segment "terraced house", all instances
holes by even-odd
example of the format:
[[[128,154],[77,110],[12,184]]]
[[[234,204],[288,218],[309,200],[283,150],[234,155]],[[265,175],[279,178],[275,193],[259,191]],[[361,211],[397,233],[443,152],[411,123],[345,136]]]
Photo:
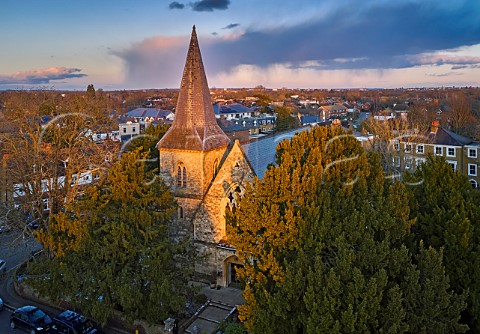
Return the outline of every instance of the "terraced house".
[[[427,133],[417,135],[401,137],[393,141],[393,148],[396,153],[393,161],[395,166],[403,171],[412,171],[418,166],[425,161],[428,154],[444,157],[447,162],[451,165],[453,170],[465,174],[474,188],[480,188],[480,175],[479,171],[480,165],[480,142],[476,142],[472,139],[460,135],[441,127],[438,121],[434,121]]]

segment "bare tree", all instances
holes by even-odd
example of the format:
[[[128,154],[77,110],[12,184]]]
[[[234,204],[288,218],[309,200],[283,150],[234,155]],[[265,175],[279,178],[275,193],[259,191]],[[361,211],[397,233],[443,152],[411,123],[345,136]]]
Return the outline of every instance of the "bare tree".
[[[49,91],[19,91],[11,93],[5,101],[4,116],[1,120],[2,128],[0,139],[2,146],[4,186],[2,190],[3,196],[9,205],[14,205],[30,216],[48,225],[49,213],[56,213],[62,210],[65,204],[70,202],[83,191],[83,188],[99,177],[116,153],[117,144],[108,142],[99,143],[93,135],[110,130],[109,119],[105,112],[104,100],[90,95],[78,93],[65,94]]]
[[[472,102],[470,98],[466,96],[463,92],[455,92],[448,97],[447,102],[451,109],[451,114],[449,118],[450,124],[453,131],[459,134],[464,135],[469,135],[469,130],[471,122],[475,121],[475,118],[472,112]]]
[[[429,142],[432,140],[426,135],[430,125],[425,122],[409,121],[400,117],[386,120],[370,118],[363,122],[363,128],[371,134],[368,140],[367,149],[381,154],[382,158],[382,164],[387,177],[400,177],[405,169],[414,169],[412,155],[416,144]]]

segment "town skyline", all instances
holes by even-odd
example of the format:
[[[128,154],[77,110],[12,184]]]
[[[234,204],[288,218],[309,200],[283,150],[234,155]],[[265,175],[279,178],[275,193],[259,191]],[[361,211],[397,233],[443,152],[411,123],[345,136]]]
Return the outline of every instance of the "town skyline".
[[[316,88],[320,89],[437,87],[446,86],[480,86],[480,23],[477,18],[480,13],[480,6],[473,0],[439,1],[368,1],[359,6],[352,1],[285,1],[280,5],[273,1],[204,0],[193,2],[144,0],[139,4],[127,0],[97,3],[89,0],[60,3],[52,0],[42,1],[23,0],[5,2],[0,27],[9,32],[0,36],[0,89],[34,89],[44,87],[69,90],[83,90],[89,83],[105,90],[178,88],[187,50],[186,46],[192,26],[196,25],[210,87],[254,87],[258,85],[273,88]]]

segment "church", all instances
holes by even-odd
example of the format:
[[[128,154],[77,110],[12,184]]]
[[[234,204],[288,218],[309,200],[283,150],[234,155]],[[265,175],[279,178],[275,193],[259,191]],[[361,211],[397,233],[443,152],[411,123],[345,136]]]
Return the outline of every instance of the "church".
[[[173,238],[191,237],[201,256],[205,256],[205,261],[196,265],[196,271],[215,279],[218,285],[228,286],[236,283],[235,267],[241,264],[235,254],[235,249],[229,245],[226,235],[226,225],[225,216],[226,210],[234,210],[238,197],[242,196],[247,182],[253,181],[255,173],[238,140],[232,142],[217,124],[196,33],[195,26],[193,28],[176,107],[175,118],[171,127],[158,143],[159,157],[159,172],[173,194],[178,204],[177,214],[172,223],[171,233]]]

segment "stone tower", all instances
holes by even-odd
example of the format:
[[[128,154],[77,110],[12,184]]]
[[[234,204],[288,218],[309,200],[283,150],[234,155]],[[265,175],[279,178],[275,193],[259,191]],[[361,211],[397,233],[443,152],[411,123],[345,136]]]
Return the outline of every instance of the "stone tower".
[[[173,193],[178,203],[177,217],[172,224],[172,237],[179,238],[187,236],[193,238],[200,252],[207,257],[207,262],[196,266],[197,271],[209,275],[217,275],[220,284],[226,285],[230,283],[231,263],[235,263],[235,250],[226,242],[225,210],[235,204],[235,196],[242,195],[244,182],[253,180],[254,173],[238,141],[231,143],[216,122],[195,28],[194,25],[192,33],[184,70],[173,124],[157,145],[160,157],[160,174]]]

